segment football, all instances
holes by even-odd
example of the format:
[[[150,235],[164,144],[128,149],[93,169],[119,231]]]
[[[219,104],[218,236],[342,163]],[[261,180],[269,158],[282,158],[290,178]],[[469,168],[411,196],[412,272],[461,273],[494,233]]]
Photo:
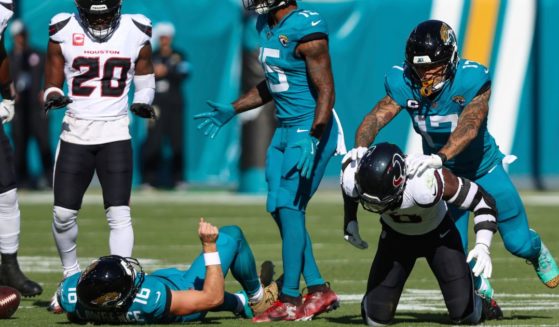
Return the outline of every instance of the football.
[[[15,289],[10,287],[4,286],[0,286],[0,319],[5,319],[9,318],[14,314],[18,307],[20,303],[21,296],[19,292]]]

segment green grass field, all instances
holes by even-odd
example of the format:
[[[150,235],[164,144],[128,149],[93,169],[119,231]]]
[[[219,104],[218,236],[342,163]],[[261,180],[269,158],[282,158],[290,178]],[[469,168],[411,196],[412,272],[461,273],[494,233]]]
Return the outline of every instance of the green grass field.
[[[226,193],[201,191],[180,193],[156,192],[133,194],[132,211],[136,238],[134,252],[148,272],[161,267],[175,266],[184,268],[201,251],[196,232],[198,219],[203,216],[218,226],[233,224],[241,226],[255,254],[258,264],[265,260],[273,260],[277,271],[281,273],[281,249],[278,229],[265,211],[263,197],[246,197],[230,195]],[[318,193],[309,206],[307,225],[314,243],[315,255],[322,273],[342,299],[341,307],[310,322],[301,323],[310,326],[361,325],[359,302],[363,292],[379,234],[378,217],[363,212],[360,219],[362,237],[371,244],[368,250],[357,250],[342,239],[342,207],[339,195],[331,191]],[[29,276],[42,283],[45,291],[40,297],[23,300],[18,310],[11,319],[0,322],[0,326],[54,326],[67,324],[64,315],[52,315],[45,310],[61,276],[61,269],[51,232],[52,211],[50,194],[21,193],[22,229],[20,251],[20,263]],[[487,323],[488,325],[547,326],[559,324],[559,294],[557,290],[550,290],[540,283],[530,265],[506,252],[498,235],[494,241],[492,251],[494,268],[492,281],[505,316],[504,320]],[[450,324],[437,284],[424,259],[417,263],[408,281],[397,312],[395,322],[397,326]],[[78,248],[83,269],[93,257],[108,254],[108,229],[99,193],[87,193],[83,208],[80,213]],[[559,252],[558,230],[555,221],[559,207],[559,195],[524,194],[532,227],[539,231],[547,246],[556,256]],[[226,326],[248,326],[251,322],[236,319],[232,315],[210,313],[206,322]],[[231,291],[236,291],[241,287],[229,276],[226,287]]]

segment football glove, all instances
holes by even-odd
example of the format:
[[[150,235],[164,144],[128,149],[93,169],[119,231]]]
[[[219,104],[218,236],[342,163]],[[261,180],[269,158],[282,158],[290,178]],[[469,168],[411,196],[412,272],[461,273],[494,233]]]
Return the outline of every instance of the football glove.
[[[343,157],[342,164],[346,163],[349,160],[353,161],[357,161],[358,164],[360,160],[364,155],[368,149],[367,147],[357,147],[352,149]]]
[[[221,104],[211,101],[207,101],[208,105],[214,109],[208,112],[201,113],[194,116],[194,119],[203,121],[196,127],[200,130],[204,130],[204,135],[209,137],[213,139],[218,133],[221,128],[234,117],[236,113],[234,108],[232,104]]]
[[[407,175],[411,177],[416,175],[420,177],[423,173],[430,168],[437,169],[442,168],[443,164],[442,158],[436,154],[429,155],[416,155],[408,156],[406,161],[407,171]]]
[[[344,230],[344,239],[348,242],[354,246],[359,249],[367,249],[368,247],[368,243],[362,240],[360,236],[358,222],[355,220],[351,220],[347,225]]]
[[[487,278],[491,278],[492,268],[492,264],[488,247],[484,244],[480,243],[476,243],[474,247],[469,253],[467,259],[468,264],[475,258],[475,264],[472,271],[476,277],[482,275]]]
[[[301,147],[301,154],[299,160],[297,164],[297,169],[300,170],[301,177],[308,179],[311,177],[314,164],[314,160],[316,155],[319,140],[313,136],[309,134],[305,134],[303,138],[298,141],[294,143],[294,147]]]
[[[13,100],[5,99],[0,102],[0,118],[3,124],[10,122],[13,118],[15,113],[14,107],[15,105],[15,101]]]
[[[154,109],[151,105],[143,103],[135,103],[131,105],[130,110],[133,113],[137,116],[148,119],[154,119],[156,118],[156,114]]]
[[[54,92],[49,95],[49,96],[47,100],[45,101],[44,106],[44,110],[47,115],[50,110],[56,109],[60,109],[65,107],[69,104],[73,102],[70,98],[59,93],[54,93]]]

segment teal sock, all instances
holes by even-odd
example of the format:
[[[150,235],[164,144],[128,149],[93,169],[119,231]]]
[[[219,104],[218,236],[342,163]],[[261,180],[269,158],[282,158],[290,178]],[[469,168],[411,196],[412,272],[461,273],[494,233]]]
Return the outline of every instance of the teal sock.
[[[284,277],[283,282],[282,293],[292,297],[297,297],[300,295],[299,288],[299,281],[303,266],[304,254],[306,240],[305,217],[303,212],[281,207],[279,211],[279,219],[282,237],[282,250]]]
[[[308,287],[326,284],[320,273],[317,265],[315,260],[312,248],[312,242],[310,236],[308,232],[306,232],[306,239],[304,251],[304,259],[303,276],[307,287]]]

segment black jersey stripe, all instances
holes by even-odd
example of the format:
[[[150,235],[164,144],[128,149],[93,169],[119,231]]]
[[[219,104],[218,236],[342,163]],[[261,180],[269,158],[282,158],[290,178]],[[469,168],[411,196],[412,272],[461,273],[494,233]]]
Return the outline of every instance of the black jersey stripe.
[[[140,23],[133,19],[132,20],[137,27],[144,33],[151,38],[152,36],[152,26],[150,25],[145,25]]]
[[[59,22],[55,24],[50,25],[49,28],[49,36],[53,36],[54,35],[64,28],[68,23],[70,21],[71,17],[70,17],[65,20]]]

